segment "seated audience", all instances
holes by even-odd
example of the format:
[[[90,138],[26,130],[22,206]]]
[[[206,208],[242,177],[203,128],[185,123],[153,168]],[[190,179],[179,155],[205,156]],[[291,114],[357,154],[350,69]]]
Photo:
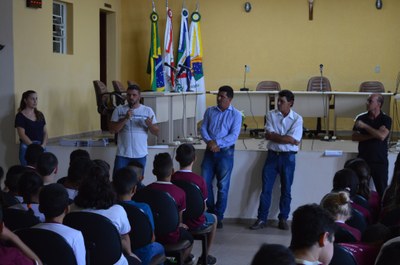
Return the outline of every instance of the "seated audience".
[[[393,174],[392,179],[390,184],[386,189],[383,196],[382,201],[382,206],[384,210],[387,209],[391,209],[396,208],[397,205],[399,205],[399,199],[398,192],[400,188],[400,152],[397,156],[394,166]]]
[[[344,168],[348,168],[353,170],[359,178],[359,187],[357,193],[359,195],[363,198],[368,201],[371,211],[375,221],[377,220],[379,213],[381,209],[381,205],[380,198],[378,192],[370,189],[370,183],[371,175],[369,166],[364,159],[360,158],[355,158],[349,160],[345,162]]]
[[[70,153],[69,168],[75,160],[85,159],[89,159],[90,161],[90,155],[88,152],[88,151],[81,149],[76,149]],[[57,181],[57,183],[64,185],[64,183],[67,179],[67,176],[66,176],[59,178]]]
[[[352,227],[345,223],[351,216],[352,209],[350,203],[350,198],[348,193],[344,191],[339,192],[333,192],[325,195],[321,202],[321,206],[331,214],[334,219],[337,226],[345,230],[338,230],[336,233],[336,243],[357,242],[361,241],[361,233],[357,228]],[[353,239],[348,238],[345,234],[346,231],[352,235]]]
[[[14,199],[12,204],[4,205],[4,207],[12,206],[12,205],[23,202],[23,198],[19,195],[18,190],[18,183],[21,175],[25,172],[29,170],[25,166],[19,165],[13,165],[15,166],[11,166],[7,172],[6,177],[4,182],[5,186],[4,191],[6,192],[17,200],[15,203]]]
[[[49,152],[45,152],[39,156],[37,163],[37,172],[41,175],[43,179],[44,185],[47,185],[51,183],[54,183],[58,168],[58,160],[56,156],[53,153]]]
[[[299,207],[293,214],[291,229],[292,235],[290,248],[293,252],[296,259],[296,264],[300,265],[319,264],[328,265],[332,259],[334,246],[333,244],[335,236],[335,224],[334,220],[326,210],[316,204],[310,204]]]
[[[132,196],[135,194],[137,187],[138,180],[135,172],[128,166],[117,170],[113,177],[113,186],[116,193],[119,201],[127,203],[132,205],[142,210],[146,214],[149,219],[152,226],[153,232],[155,228],[154,225],[154,221],[152,212],[148,204],[139,202],[132,201]],[[141,260],[143,265],[148,265],[153,257],[160,254],[164,254],[164,247],[159,243],[154,241],[155,238],[153,233],[153,242],[141,248],[137,249],[133,251]]]
[[[296,265],[294,256],[292,252],[286,247],[282,245],[276,244],[263,244],[255,255],[252,261],[251,265]]]
[[[28,211],[37,217],[41,222],[45,222],[45,217],[39,210],[39,195],[40,191],[43,186],[43,180],[37,172],[33,171],[28,171],[21,175],[18,184],[18,189],[20,194],[23,198],[23,202],[12,206],[10,208]],[[28,147],[29,148],[30,144]]]
[[[153,174],[157,177],[157,181],[152,183],[145,188],[148,188],[163,191],[169,193],[174,199],[177,205],[179,213],[180,221],[179,228],[178,226],[177,230],[171,233],[166,236],[157,236],[157,241],[164,244],[171,244],[176,243],[182,240],[189,240],[191,243],[190,247],[185,250],[184,257],[185,263],[191,263],[194,258],[190,253],[193,246],[193,238],[191,234],[187,231],[188,227],[182,223],[182,214],[186,207],[186,197],[185,193],[182,189],[171,183],[171,176],[173,169],[173,162],[171,156],[167,153],[160,153],[155,156],[153,163]]]
[[[39,258],[26,244],[21,241],[19,237],[12,232],[4,225],[3,220],[3,214],[1,206],[0,209],[0,265],[9,265],[13,264],[24,265],[41,265],[43,264]]]
[[[358,190],[359,184],[358,178],[356,174],[353,170],[349,169],[341,169],[335,173],[335,175],[333,179],[333,190],[331,190],[336,192],[341,191],[348,191],[351,199],[356,195]],[[351,206],[355,209],[361,212],[366,219],[369,224],[373,223],[373,219],[369,209],[365,208],[362,206],[358,204],[353,201],[351,201]]]
[[[45,186],[42,189],[39,196],[39,210],[45,215],[45,222],[35,225],[34,228],[46,229],[57,233],[63,237],[73,249],[78,265],[82,265],[86,264],[86,252],[82,232],[62,224],[65,216],[69,211],[69,201],[68,194],[64,187],[60,184],[53,183]]]
[[[143,165],[139,162],[135,160],[133,160],[128,163],[128,167],[135,171],[135,172],[137,176],[138,181],[137,188],[139,190],[145,187],[145,186],[142,182],[144,178],[144,169]]]
[[[131,227],[126,213],[122,206],[116,204],[116,196],[112,188],[109,178],[109,172],[103,167],[95,164],[90,170],[89,174],[83,181],[79,188],[78,193],[74,200],[74,206],[73,210],[77,210],[99,214],[108,218],[114,224],[121,236],[121,240],[123,251],[124,252],[121,256],[117,264],[128,264],[128,260],[123,254],[129,256],[137,261],[140,261],[138,257],[132,253],[129,234]]]
[[[27,165],[26,167],[34,169],[36,169],[38,159],[41,154],[45,152],[44,148],[39,144],[33,143],[29,145],[28,144],[25,155],[25,159],[27,163]]]
[[[196,158],[195,149],[192,144],[182,144],[177,148],[176,153],[176,159],[180,165],[180,169],[174,173],[171,177],[172,181],[176,180],[180,180],[194,183],[199,187],[203,195],[205,205],[208,196],[207,191],[207,187],[204,178],[191,171]],[[197,219],[185,220],[185,224],[189,227],[189,230],[194,230],[203,229],[209,226],[213,227],[211,231],[208,235],[208,248],[207,253],[209,253],[209,249],[210,249],[214,239],[216,230],[217,222],[217,217],[213,214],[206,212],[202,216]],[[207,259],[207,264],[214,264],[217,262],[216,258],[208,254]],[[203,259],[200,257],[199,262]]]
[[[76,196],[78,192],[79,187],[84,179],[87,177],[91,168],[94,164],[89,158],[83,157],[82,158],[74,160],[69,166],[68,171],[68,175],[65,180],[62,184],[66,189],[68,193],[70,199],[73,200]]]

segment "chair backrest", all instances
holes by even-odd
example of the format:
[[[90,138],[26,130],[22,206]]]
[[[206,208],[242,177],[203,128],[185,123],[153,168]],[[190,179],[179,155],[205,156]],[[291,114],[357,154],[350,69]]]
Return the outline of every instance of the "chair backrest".
[[[153,229],[151,225],[150,221],[148,217],[143,210],[135,206],[125,202],[118,203],[124,208],[127,214],[131,227],[130,237],[132,250],[138,249],[151,243],[153,235]]]
[[[201,191],[199,187],[194,183],[186,181],[180,180],[176,180],[172,182],[185,191],[186,195],[186,209],[183,213],[183,220],[195,219],[199,217],[204,213],[205,209],[204,199]]]
[[[106,114],[107,111],[110,105],[110,103],[111,99],[106,86],[103,82],[98,80],[94,80],[93,83],[96,96],[96,100],[98,113],[102,114]]]
[[[175,201],[171,195],[166,192],[152,189],[150,188],[145,188],[138,191],[134,196],[134,200],[139,202],[143,202],[148,203],[152,211],[154,220],[156,237],[159,236],[165,236],[172,232],[176,230],[179,224],[179,213],[178,208]]]
[[[357,240],[351,232],[344,228],[338,225],[335,234],[335,243],[352,243],[357,242]]]
[[[351,255],[355,258],[354,259],[358,265],[374,265],[377,257],[379,253],[381,245],[377,244],[371,244],[359,242],[360,243],[342,243],[338,244],[345,248],[353,254]],[[343,263],[341,264],[346,264],[347,265],[347,263]],[[333,250],[336,251],[336,249]]]
[[[76,258],[74,252],[72,248],[64,238],[59,234],[49,230],[36,228],[26,228],[15,231],[19,238],[27,245],[37,254],[44,264],[51,265],[73,265],[77,264]]]
[[[12,231],[19,229],[32,227],[33,226],[39,223],[41,221],[32,213],[24,210],[16,209],[7,208],[3,209],[3,219],[6,226],[7,227]]]
[[[280,91],[281,89],[281,87],[279,83],[275,81],[262,81],[257,84],[256,91]]]
[[[351,251],[345,247],[340,244],[334,244],[334,251],[332,259],[329,265],[358,265]]]
[[[114,264],[120,259],[122,252],[122,248],[120,235],[117,229],[109,219],[99,214],[87,212],[70,212],[64,219],[64,224],[81,231],[84,237],[87,254],[89,254],[89,259],[91,264]]]
[[[381,223],[387,226],[393,226],[400,225],[400,208],[397,208],[390,211],[389,211],[385,214],[384,215],[381,220]]]
[[[356,228],[362,233],[366,230],[367,226],[368,225],[365,217],[357,210],[353,208],[352,211],[351,218],[346,221],[346,225],[347,224],[355,228]]]
[[[125,99],[124,98],[121,94],[126,92],[126,90],[120,81],[114,80],[113,79],[112,83],[115,93],[116,93],[121,97],[117,97],[116,100],[116,104],[119,105],[125,104],[124,103]]]
[[[136,85],[139,86],[137,82],[129,80],[127,82],[128,86],[132,85]]]
[[[329,80],[327,77],[315,76],[309,79],[307,87],[307,91],[326,91],[331,91],[331,85]],[[321,89],[321,84],[322,86],[322,90]]]
[[[382,83],[378,81],[368,81],[360,83],[359,92],[374,92],[381,93],[385,92],[385,91],[384,87]]]

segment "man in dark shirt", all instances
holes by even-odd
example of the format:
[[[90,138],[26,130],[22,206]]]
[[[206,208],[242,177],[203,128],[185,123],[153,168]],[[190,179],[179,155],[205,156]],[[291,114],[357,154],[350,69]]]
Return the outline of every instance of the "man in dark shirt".
[[[362,158],[367,162],[370,167],[373,180],[377,191],[381,198],[387,186],[388,176],[388,138],[392,123],[392,119],[381,110],[384,100],[383,96],[380,94],[373,94],[369,96],[366,104],[367,108],[367,112],[359,114],[356,119],[353,129],[352,141],[359,141],[358,152],[359,152],[358,157]]]

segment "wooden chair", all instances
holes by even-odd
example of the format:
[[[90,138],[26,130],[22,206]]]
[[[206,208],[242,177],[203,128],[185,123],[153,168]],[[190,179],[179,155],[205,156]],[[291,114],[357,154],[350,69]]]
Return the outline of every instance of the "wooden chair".
[[[119,100],[123,100],[122,96],[117,93],[113,92],[109,92],[105,84],[102,82],[98,80],[94,80],[93,82],[96,98],[97,110],[100,115],[101,115],[101,130],[106,131],[108,131],[109,128],[108,124],[110,120],[113,110],[115,109],[116,103]]]
[[[116,99],[116,104],[119,105],[123,105],[125,102],[125,98],[124,93],[126,93],[126,90],[120,81],[114,80],[113,79],[112,83],[114,90],[114,92],[120,96],[120,97]]]
[[[366,81],[361,83],[359,88],[359,92],[367,92],[380,93],[384,93],[385,91],[384,87],[382,83],[378,81]]]

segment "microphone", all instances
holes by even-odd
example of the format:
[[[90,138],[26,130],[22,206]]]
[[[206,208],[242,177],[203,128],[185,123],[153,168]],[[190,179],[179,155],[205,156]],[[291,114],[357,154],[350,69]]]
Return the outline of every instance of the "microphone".
[[[323,70],[324,65],[322,64],[320,64],[319,66],[320,68],[320,72],[322,76]]]
[[[166,62],[164,62],[164,65],[174,70],[175,71],[177,71],[177,68],[171,65]]]
[[[240,91],[249,91],[249,88],[246,88],[246,78],[248,66],[246,65],[244,65],[244,80],[243,84],[244,82],[243,88],[240,88]]]
[[[320,81],[320,91],[324,91],[323,84],[323,66],[324,68],[323,64],[321,64],[319,65],[320,69],[320,76],[321,74]]]
[[[184,69],[190,71],[193,69],[189,67],[181,64],[178,64],[179,67]]]

